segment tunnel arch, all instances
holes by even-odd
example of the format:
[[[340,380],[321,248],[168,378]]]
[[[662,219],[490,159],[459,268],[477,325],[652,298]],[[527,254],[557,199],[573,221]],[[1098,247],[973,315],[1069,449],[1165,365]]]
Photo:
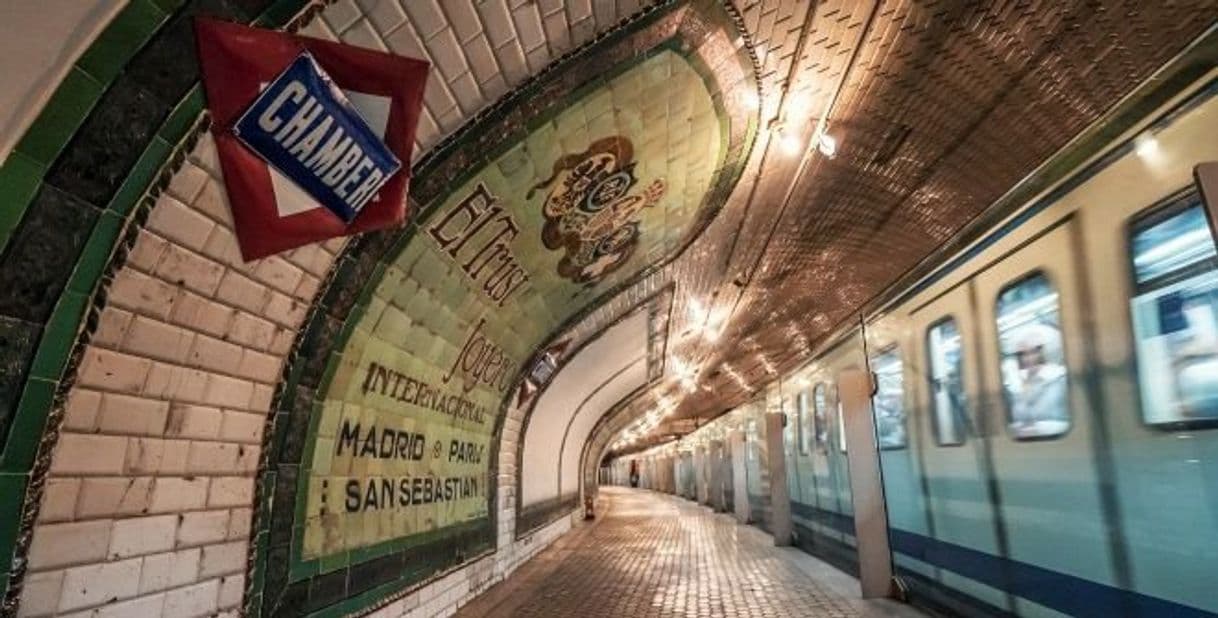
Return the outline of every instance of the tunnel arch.
[[[292,485],[292,474],[266,463],[304,447],[289,431],[303,414],[301,384],[321,379],[328,355],[310,356],[308,347],[336,339],[335,314],[373,286],[376,261],[360,258],[401,249],[389,235],[370,235],[348,244],[335,240],[246,267],[237,258],[220,177],[197,84],[166,65],[189,51],[188,17],[196,11],[216,13],[191,3],[146,25],[151,42],[130,63],[115,65],[114,103],[85,118],[85,132],[105,133],[104,126],[138,105],[143,86],[184,93],[160,117],[145,109],[152,139],[132,171],[120,166],[130,158],[116,157],[98,169],[126,203],[105,214],[94,236],[83,235],[89,262],[71,275],[69,302],[47,315],[59,340],[29,349],[44,380],[31,383],[18,423],[47,421],[41,444],[20,445],[31,461],[38,450],[16,549],[23,567],[7,578],[6,605],[55,611],[90,607],[91,598],[45,606],[49,590],[86,571],[109,574],[155,558],[168,569],[190,560],[203,564],[205,591],[231,604],[244,593],[247,608],[258,604],[277,558],[261,545],[282,534],[273,504],[286,504],[279,488]],[[628,57],[662,37],[655,29],[625,45],[625,33],[665,17],[671,30],[699,38],[725,31],[716,60],[734,57],[731,78],[757,84],[752,49],[740,41],[739,16],[718,4],[666,2],[619,24],[619,15],[597,15],[597,30],[582,32],[585,41],[609,30],[582,53],[617,44]],[[570,330],[598,304],[679,254],[722,206],[749,154],[757,111],[737,109],[730,127],[736,133],[724,139],[734,158],[716,169],[707,204],[697,208],[685,233],[648,255],[648,264],[549,328],[552,334]],[[219,16],[376,45],[362,36],[376,31],[375,15],[348,16],[351,6],[279,2],[265,12],[255,3]],[[437,144],[440,135],[456,127],[454,119],[430,115],[433,126],[423,128],[415,152],[428,152],[415,169],[427,170],[445,157],[456,172],[467,169],[473,146],[458,152],[459,136]],[[516,112],[503,102],[474,116],[458,135],[492,138],[488,117]],[[173,595],[156,591],[186,583],[175,580],[121,594],[116,600],[147,610],[151,598]],[[22,227],[6,252],[5,273],[37,237]],[[529,89],[559,74],[552,67],[502,101],[517,102],[544,94]],[[53,539],[74,533],[98,554],[75,555]],[[439,175],[418,174],[414,195],[443,190]],[[157,541],[142,548],[129,537],[140,526],[158,526]],[[510,390],[500,403],[493,445],[497,448],[511,404]],[[122,426],[120,408],[144,415],[147,426]],[[223,511],[223,531],[185,540],[181,536],[217,524]],[[680,53],[698,53],[703,40],[694,37],[673,48]],[[56,286],[30,280],[28,294],[53,294]],[[171,487],[192,495],[184,504],[170,504]],[[53,376],[52,346],[67,372]],[[70,146],[65,157],[75,169],[84,162]],[[717,29],[708,29],[694,9],[712,16]],[[43,201],[64,197],[49,183]],[[207,303],[222,290],[237,290],[221,302]],[[93,463],[86,453],[118,454]],[[242,431],[243,439],[226,442],[225,434]],[[247,547],[252,572],[241,566]],[[270,410],[265,432],[257,419]],[[488,495],[492,520],[497,496]],[[515,388],[526,366],[511,376]],[[352,279],[366,286],[335,285]],[[722,91],[739,91],[734,81]],[[136,84],[136,72],[150,80]],[[302,602],[300,592],[286,602]]]

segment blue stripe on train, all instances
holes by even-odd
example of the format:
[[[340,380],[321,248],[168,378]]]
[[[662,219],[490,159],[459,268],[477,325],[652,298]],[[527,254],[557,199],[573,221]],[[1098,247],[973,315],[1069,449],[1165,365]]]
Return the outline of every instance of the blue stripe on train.
[[[889,528],[892,550],[937,567],[943,568],[985,584],[1073,616],[1107,618],[1116,616],[1154,618],[1216,618],[1218,614],[1131,591],[1122,589],[1018,561],[1008,559],[899,529]],[[853,517],[793,501],[791,505],[793,515],[806,520],[816,521],[850,535],[854,534]]]
[[[893,550],[932,565],[940,567],[1072,616],[1108,618],[1115,616],[1158,618],[1213,618],[1218,615],[1207,611],[1013,560],[1007,559],[914,533],[890,528],[890,536]]]

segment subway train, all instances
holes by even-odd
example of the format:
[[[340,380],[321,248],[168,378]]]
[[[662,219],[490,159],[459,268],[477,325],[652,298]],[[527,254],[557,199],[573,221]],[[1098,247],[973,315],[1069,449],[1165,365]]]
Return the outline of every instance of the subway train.
[[[767,525],[762,413],[777,399],[788,420],[783,439],[796,544],[850,572],[858,570],[846,438],[834,379],[843,368],[867,366],[876,380],[872,406],[896,582],[913,601],[954,614],[974,616],[1218,617],[1218,253],[1193,172],[1197,164],[1218,159],[1218,71],[1211,72],[1137,123],[1093,158],[850,331],[837,335],[829,348],[766,396],[718,420],[746,433],[747,491],[756,523]],[[683,485],[694,483],[689,462],[683,463]]]

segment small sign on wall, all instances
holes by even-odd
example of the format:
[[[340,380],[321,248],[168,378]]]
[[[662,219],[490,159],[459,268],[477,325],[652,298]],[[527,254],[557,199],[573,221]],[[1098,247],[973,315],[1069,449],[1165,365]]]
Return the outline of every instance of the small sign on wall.
[[[195,26],[205,93],[212,118],[212,129],[242,257],[253,260],[326,239],[398,225],[405,221],[409,165],[430,63],[336,43],[198,17]]]

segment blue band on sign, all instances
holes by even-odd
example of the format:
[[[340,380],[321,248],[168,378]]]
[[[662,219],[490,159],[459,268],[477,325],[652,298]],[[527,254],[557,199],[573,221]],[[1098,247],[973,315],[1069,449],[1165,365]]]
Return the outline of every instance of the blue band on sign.
[[[235,123],[233,131],[237,138],[322,205],[349,224],[361,209],[401,167],[401,162],[368,125],[344,95],[308,52],[304,52],[293,61],[258,97]]]

